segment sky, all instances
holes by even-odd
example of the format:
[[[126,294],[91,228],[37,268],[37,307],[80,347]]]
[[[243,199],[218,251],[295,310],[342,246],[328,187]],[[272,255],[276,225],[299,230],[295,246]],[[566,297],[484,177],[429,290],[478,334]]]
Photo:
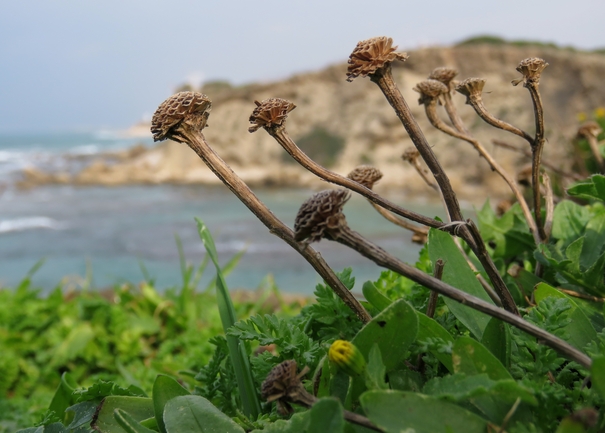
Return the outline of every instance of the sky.
[[[178,85],[188,81],[198,85],[201,81],[226,80],[235,85],[286,78],[294,73],[316,70],[331,64],[345,61],[358,41],[376,36],[390,36],[403,51],[425,46],[448,45],[472,36],[487,34],[513,39],[529,39],[586,49],[605,47],[605,1],[517,0],[499,1],[471,0],[393,1],[267,0],[169,0],[3,0],[0,18],[0,132],[58,131],[125,128],[151,115],[155,109]]]

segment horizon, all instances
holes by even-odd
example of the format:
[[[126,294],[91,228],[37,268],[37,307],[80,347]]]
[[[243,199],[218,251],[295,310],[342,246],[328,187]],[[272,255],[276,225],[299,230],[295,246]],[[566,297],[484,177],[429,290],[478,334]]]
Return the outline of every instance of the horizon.
[[[9,4],[0,18],[0,74],[4,79],[0,91],[0,134],[84,131],[123,130],[151,116],[156,107],[179,86],[187,82],[198,86],[203,82],[223,80],[235,85],[282,80],[294,75],[317,70],[345,61],[358,41],[380,35],[391,36],[400,50],[412,50],[429,46],[450,46],[472,37],[484,35],[500,37],[508,41],[525,40],[590,51],[605,46],[605,30],[598,21],[605,15],[605,3],[585,0],[576,2],[571,9],[568,2],[523,2],[519,0],[487,7],[477,0],[466,0],[453,7],[449,2],[438,0],[428,8],[418,1],[402,3],[391,1],[375,2],[370,6],[359,0],[343,2],[292,2],[285,5],[274,0],[264,1],[263,7],[243,1],[205,5],[187,0],[178,0],[169,4],[158,0],[122,3],[114,0],[96,4],[82,4],[74,0],[65,0],[51,4],[37,0]]]

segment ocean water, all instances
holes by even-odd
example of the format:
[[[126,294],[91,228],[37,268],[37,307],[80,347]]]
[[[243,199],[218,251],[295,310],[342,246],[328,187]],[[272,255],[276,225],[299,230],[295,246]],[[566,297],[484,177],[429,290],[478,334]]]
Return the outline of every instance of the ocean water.
[[[224,187],[159,185],[155,186],[94,187],[46,186],[21,191],[13,186],[22,168],[32,165],[49,170],[60,169],[70,166],[69,157],[75,155],[84,156],[106,151],[124,149],[140,142],[151,146],[150,140],[131,138],[108,132],[0,135],[0,184],[4,185],[0,197],[0,286],[14,287],[37,261],[44,258],[44,264],[33,277],[33,282],[47,292],[63,281],[75,287],[82,285],[87,275],[94,288],[101,289],[125,281],[138,282],[143,279],[141,262],[160,288],[180,285],[181,277],[175,236],[181,237],[186,257],[191,264],[198,264],[206,254],[197,233],[194,217],[203,219],[214,236],[220,259],[224,263],[239,251],[246,250],[238,265],[226,280],[231,289],[256,289],[267,275],[271,274],[282,291],[309,294],[320,280],[310,265],[289,246],[272,234]],[[345,213],[351,227],[405,261],[414,263],[420,247],[409,242],[410,234],[385,221],[363,198],[354,196],[346,206]],[[316,247],[337,272],[351,265],[357,280],[356,289],[360,291],[363,281],[377,278],[381,269],[355,252],[336,243],[323,240]],[[255,192],[281,220],[292,227],[298,207],[313,191],[303,189],[262,189]],[[409,208],[433,216],[442,214],[438,204],[406,203]],[[214,274],[208,267],[199,286],[204,287]],[[393,201],[405,203],[405,197],[392,196]]]

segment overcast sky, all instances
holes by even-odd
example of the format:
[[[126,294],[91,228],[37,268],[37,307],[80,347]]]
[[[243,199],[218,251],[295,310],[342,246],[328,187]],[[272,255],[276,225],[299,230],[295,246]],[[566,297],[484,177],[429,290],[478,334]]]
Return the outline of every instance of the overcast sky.
[[[223,79],[236,84],[277,79],[345,60],[359,40],[382,35],[391,36],[401,49],[440,44],[451,44],[477,34],[491,34],[511,39],[531,39],[588,49],[605,46],[605,0],[547,1],[515,0],[492,2],[481,0],[423,0],[270,1],[150,0],[3,0],[0,18],[0,131],[59,130],[94,128],[124,128],[151,114],[178,84],[188,81]]]

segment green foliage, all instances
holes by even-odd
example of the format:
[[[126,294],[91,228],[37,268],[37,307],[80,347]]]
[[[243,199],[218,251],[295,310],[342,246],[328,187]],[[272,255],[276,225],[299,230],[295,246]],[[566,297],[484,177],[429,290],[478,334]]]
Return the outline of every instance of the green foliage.
[[[297,144],[303,152],[316,162],[326,167],[330,167],[336,163],[340,154],[345,146],[345,140],[340,136],[334,134],[321,126],[317,126],[305,135],[296,139]],[[290,155],[284,153],[282,157],[282,161],[288,163],[294,162]]]

